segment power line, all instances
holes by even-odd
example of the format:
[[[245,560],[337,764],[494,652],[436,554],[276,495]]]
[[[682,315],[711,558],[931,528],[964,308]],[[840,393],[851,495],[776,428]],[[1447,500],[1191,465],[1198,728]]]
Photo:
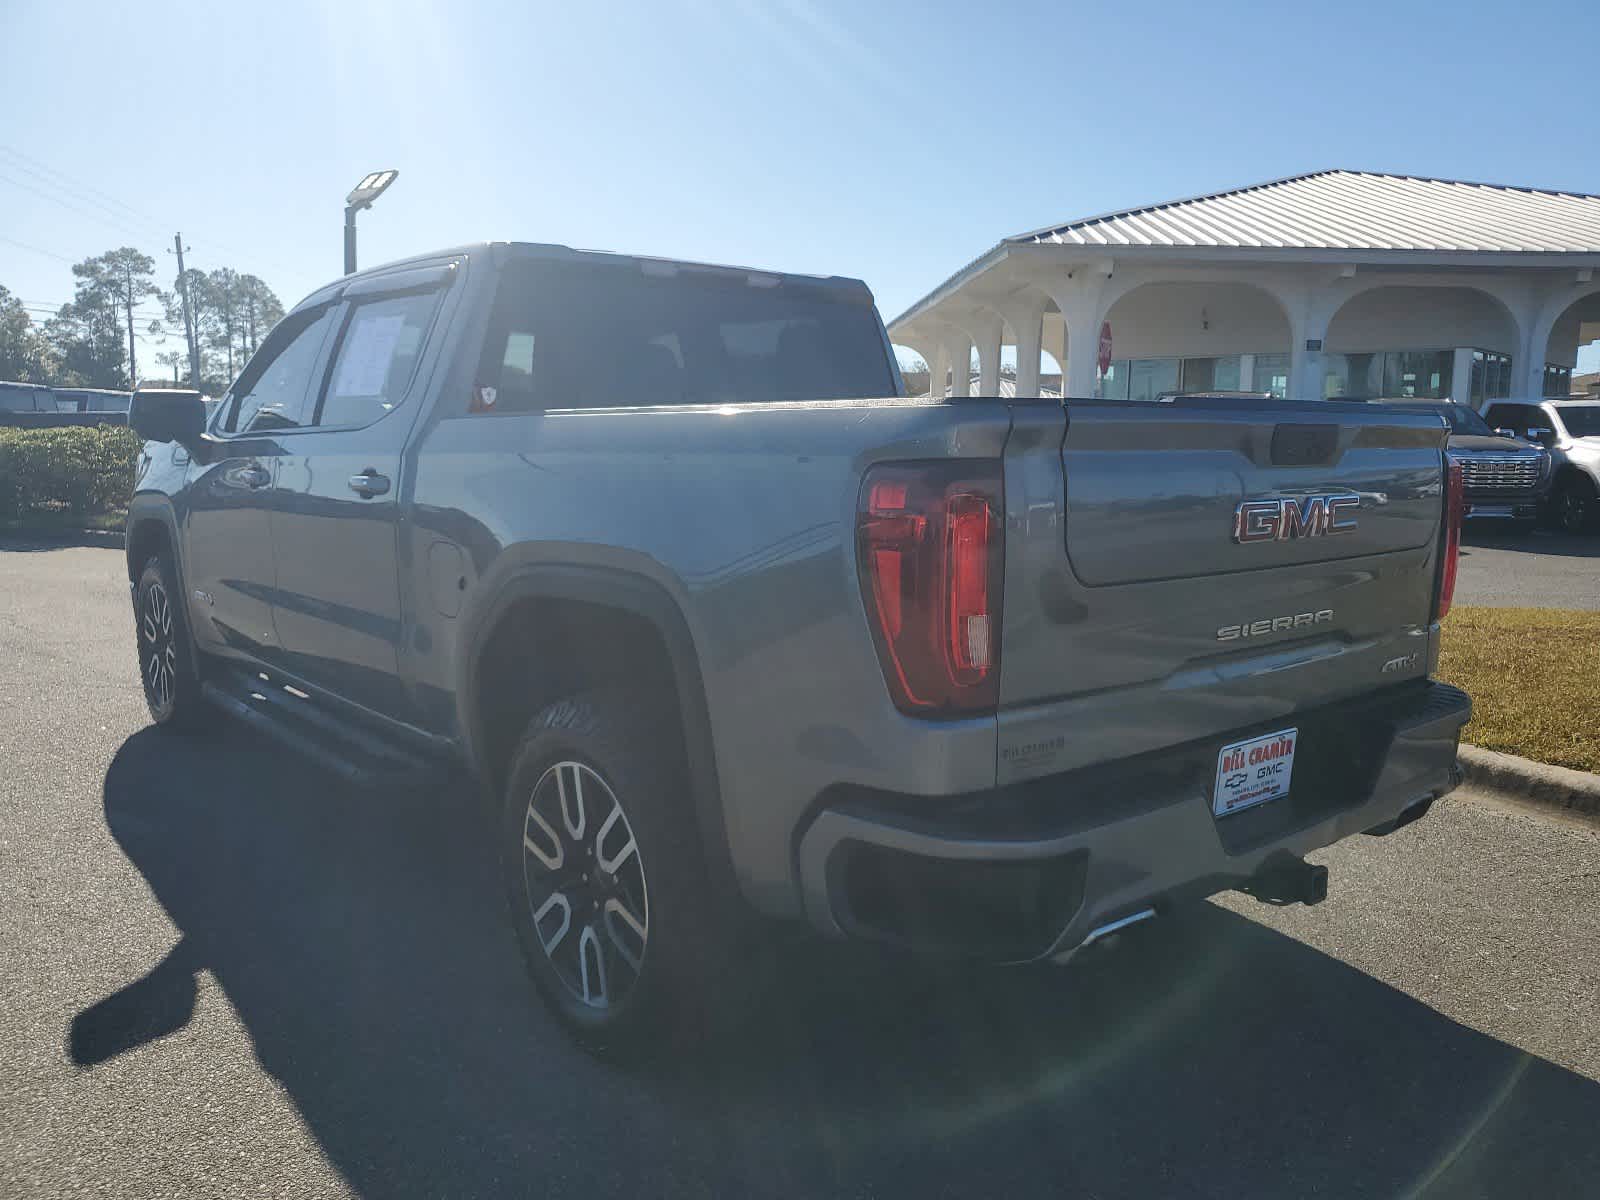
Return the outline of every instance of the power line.
[[[40,178],[40,172],[55,177],[69,187],[105,202],[142,221],[149,221],[159,227],[160,223],[157,218],[95,188],[82,180],[76,180],[70,175],[10,145],[0,144],[0,151],[17,161],[16,165]]]
[[[0,241],[70,265],[72,260],[66,257],[33,245],[8,237],[0,236]]]

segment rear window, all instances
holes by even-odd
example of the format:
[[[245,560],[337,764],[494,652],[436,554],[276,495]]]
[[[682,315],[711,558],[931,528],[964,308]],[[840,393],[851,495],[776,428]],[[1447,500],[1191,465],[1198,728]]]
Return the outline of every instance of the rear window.
[[[773,286],[750,285],[744,275],[684,269],[669,275],[646,275],[632,263],[615,265],[557,264],[513,265],[503,277],[477,380],[495,411],[658,405],[756,403],[797,400],[867,398],[894,394],[893,376],[873,307],[834,290],[785,281]]]

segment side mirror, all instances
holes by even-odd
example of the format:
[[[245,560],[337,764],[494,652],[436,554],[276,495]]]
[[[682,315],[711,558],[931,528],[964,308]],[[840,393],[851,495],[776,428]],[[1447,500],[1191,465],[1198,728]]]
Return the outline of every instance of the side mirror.
[[[135,392],[130,403],[129,424],[143,440],[161,442],[176,442],[187,446],[197,443],[205,427],[207,414],[204,401],[199,391],[174,389],[152,389]]]
[[[1497,436],[1510,439],[1515,439],[1517,435],[1514,430],[1503,427],[1495,427],[1492,432]]]
[[[1549,427],[1528,427],[1527,432],[1528,438],[1546,447],[1552,447],[1556,441],[1555,431]]]

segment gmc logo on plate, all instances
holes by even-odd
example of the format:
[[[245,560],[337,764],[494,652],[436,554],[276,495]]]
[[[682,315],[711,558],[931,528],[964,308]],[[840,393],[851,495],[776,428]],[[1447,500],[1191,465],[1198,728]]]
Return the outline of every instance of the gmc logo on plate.
[[[1358,526],[1355,514],[1360,505],[1360,497],[1352,493],[1314,495],[1300,500],[1285,497],[1244,501],[1237,505],[1234,516],[1233,540],[1240,544],[1266,541],[1282,541],[1351,532]]]

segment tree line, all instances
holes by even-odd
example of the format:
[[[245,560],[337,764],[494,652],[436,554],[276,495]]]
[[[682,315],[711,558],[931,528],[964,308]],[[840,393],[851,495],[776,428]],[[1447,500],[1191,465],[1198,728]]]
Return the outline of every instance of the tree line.
[[[9,290],[0,284],[0,378],[51,385],[128,389],[145,377],[190,381],[208,394],[220,395],[284,312],[281,301],[259,277],[224,267],[212,270],[188,269],[167,289],[157,285],[154,259],[126,245],[73,264],[74,298],[39,322]],[[182,308],[185,289],[198,344],[201,380],[192,381]],[[180,347],[147,357],[138,344],[142,337],[172,337]]]

